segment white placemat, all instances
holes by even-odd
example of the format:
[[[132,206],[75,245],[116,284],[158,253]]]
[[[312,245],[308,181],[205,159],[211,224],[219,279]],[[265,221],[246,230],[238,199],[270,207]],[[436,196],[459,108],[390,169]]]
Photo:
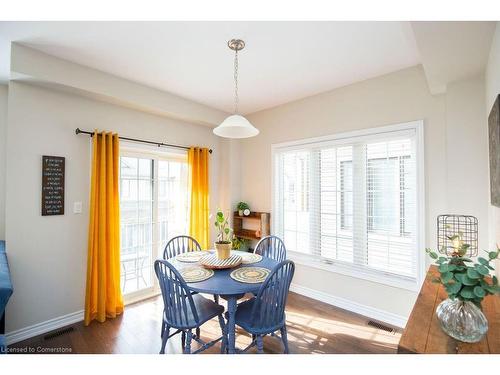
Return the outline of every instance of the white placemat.
[[[191,263],[197,263],[205,254],[206,256],[206,252],[200,251],[189,251],[184,253],[178,254],[175,258],[176,260],[180,262]]]
[[[241,254],[242,260],[242,264],[252,264],[260,262],[262,260],[262,256],[258,254],[252,253],[243,253]]]
[[[241,267],[231,272],[230,277],[237,281],[244,283],[260,283],[264,282],[267,277],[270,273],[270,270],[265,268],[259,267]]]
[[[214,275],[214,271],[212,270],[197,266],[191,266],[193,267],[188,267],[184,268],[179,271],[181,275],[187,283],[191,283],[203,281],[208,279]]]

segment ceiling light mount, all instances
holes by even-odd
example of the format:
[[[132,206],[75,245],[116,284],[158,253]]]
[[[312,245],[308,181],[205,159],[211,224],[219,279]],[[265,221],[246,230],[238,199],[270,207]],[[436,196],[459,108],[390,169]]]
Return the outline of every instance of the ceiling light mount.
[[[243,40],[239,39],[232,39],[227,42],[229,48],[234,51],[237,52],[245,48],[245,43]]]

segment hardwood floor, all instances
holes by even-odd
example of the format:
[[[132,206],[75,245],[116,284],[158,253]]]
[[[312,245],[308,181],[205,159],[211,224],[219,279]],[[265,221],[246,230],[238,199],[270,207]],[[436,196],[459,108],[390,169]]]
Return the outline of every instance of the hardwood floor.
[[[294,293],[290,293],[287,306],[287,323],[290,352],[307,354],[312,353],[396,353],[397,347],[401,334],[399,329],[392,333],[367,325],[368,318],[332,306]],[[31,347],[37,352],[49,353],[55,350],[59,352],[74,353],[158,353],[161,342],[160,338],[161,314],[163,306],[161,297],[156,297],[126,307],[125,313],[118,318],[102,323],[94,322],[86,328],[80,323],[73,325],[73,331],[51,338],[45,338],[47,334],[11,345],[12,351],[23,351]],[[202,340],[208,341],[220,337],[220,329],[216,319],[203,324],[201,331]],[[280,339],[276,337],[265,337],[264,342],[265,353],[283,353],[283,348]],[[180,335],[176,335],[167,343],[167,353],[181,353]],[[244,348],[250,343],[250,336],[242,330],[237,329],[237,347]],[[221,344],[217,344],[203,353],[219,353]],[[255,353],[257,349],[253,348],[248,353]],[[193,349],[198,347],[194,342]]]

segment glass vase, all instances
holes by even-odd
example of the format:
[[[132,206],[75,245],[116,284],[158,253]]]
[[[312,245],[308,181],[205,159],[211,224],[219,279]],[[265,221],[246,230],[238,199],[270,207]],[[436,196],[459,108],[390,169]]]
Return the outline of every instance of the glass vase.
[[[471,343],[480,341],[486,333],[488,329],[488,321],[480,308],[470,301],[462,301],[458,299],[446,299],[437,306],[436,313],[443,331],[450,336],[460,341]]]

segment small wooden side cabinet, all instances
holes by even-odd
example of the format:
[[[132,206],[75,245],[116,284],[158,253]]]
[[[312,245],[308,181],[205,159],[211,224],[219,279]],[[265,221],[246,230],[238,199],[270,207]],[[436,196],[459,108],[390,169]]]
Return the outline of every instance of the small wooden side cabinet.
[[[436,266],[431,266],[429,270],[399,343],[398,348],[398,353],[445,354],[449,353],[456,354],[476,353],[474,354],[500,353],[500,297],[496,295],[491,295],[484,298],[482,305],[482,309],[489,323],[489,328],[485,337],[479,343],[464,343],[450,337],[443,332],[439,324],[435,311],[440,302],[447,298],[446,292],[440,284],[432,283],[432,279],[439,276]]]
[[[258,240],[270,234],[270,213],[262,212],[251,212],[249,216],[239,216],[238,210],[233,213],[233,223],[234,235],[241,238],[252,240]],[[252,220],[258,222],[258,235],[256,229],[246,229],[244,225],[244,220]]]

